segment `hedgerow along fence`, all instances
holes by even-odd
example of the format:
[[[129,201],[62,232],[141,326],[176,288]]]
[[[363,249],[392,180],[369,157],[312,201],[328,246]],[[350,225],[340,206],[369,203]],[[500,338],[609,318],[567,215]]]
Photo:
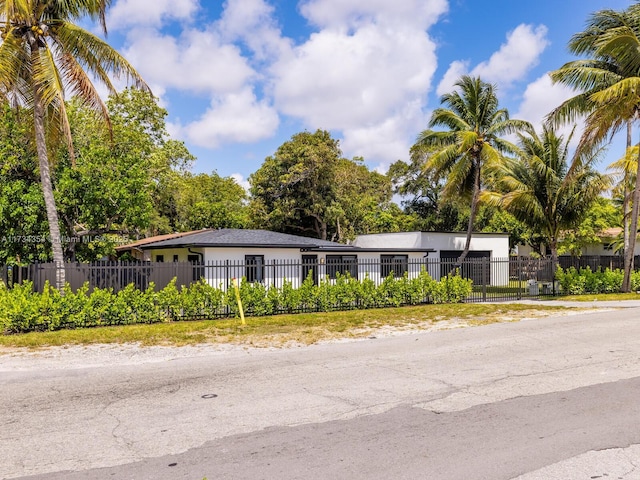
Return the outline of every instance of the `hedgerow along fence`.
[[[307,277],[311,276],[315,284],[324,279],[335,280],[337,276],[346,275],[359,280],[368,279],[378,286],[389,276],[415,278],[424,270],[436,281],[456,270],[462,277],[473,280],[473,289],[466,302],[512,300],[558,294],[554,277],[555,271],[549,258],[534,259],[526,257],[467,259],[459,267],[455,260],[431,258],[411,259],[399,257],[382,260],[358,259],[336,262],[293,260],[249,261],[219,261],[203,263],[181,262],[122,262],[66,263],[64,267],[67,281],[72,291],[76,291],[86,283],[90,289],[111,289],[116,293],[131,284],[140,290],[146,290],[152,283],[156,290],[161,290],[175,278],[178,286],[187,286],[204,279],[212,286],[227,292],[231,287],[233,278],[252,283],[257,282],[269,287],[281,288],[286,282],[293,288],[298,288]],[[46,283],[55,284],[57,266],[51,263],[42,263],[23,266],[0,266],[0,277],[8,287],[30,281],[36,292],[43,292]]]

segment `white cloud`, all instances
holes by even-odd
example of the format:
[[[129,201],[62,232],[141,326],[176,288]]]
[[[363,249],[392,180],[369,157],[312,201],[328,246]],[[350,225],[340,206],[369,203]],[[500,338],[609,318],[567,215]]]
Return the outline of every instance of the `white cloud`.
[[[109,29],[116,30],[122,30],[130,27],[143,25],[145,28],[162,26],[163,22],[175,20],[181,21],[190,20],[198,10],[199,6],[199,0],[118,0],[109,10],[107,22]]]
[[[137,69],[146,81],[163,92],[171,87],[192,92],[229,93],[242,89],[255,73],[243,56],[239,48],[234,45],[221,43],[218,33],[211,31],[185,30],[179,38],[161,34],[154,30],[144,30],[132,34],[129,39],[130,43],[124,54]]]
[[[194,144],[208,148],[216,148],[225,143],[249,143],[268,138],[274,134],[279,124],[278,113],[265,101],[258,101],[253,93],[248,87],[239,92],[228,94],[219,98],[214,99],[210,107],[200,119],[182,127],[182,132]]]
[[[426,31],[447,9],[447,0],[398,0],[392,4],[385,0],[306,0],[298,9],[309,21],[320,29],[298,45],[283,35],[275,17],[275,10],[270,0],[226,0],[221,18],[195,28],[192,19],[200,4],[195,0],[177,0],[178,10],[172,13],[166,0],[159,0],[152,9],[148,23],[141,21],[132,0],[119,0],[110,18],[140,23],[145,28],[129,29],[124,54],[148,82],[156,95],[170,103],[172,91],[179,90],[184,97],[191,95],[206,96],[210,106],[196,121],[173,122],[171,129],[199,146],[216,148],[226,143],[258,141],[275,134],[279,121],[278,112],[298,119],[309,129],[321,128],[342,133],[344,154],[364,156],[367,161],[391,162],[406,155],[416,129],[425,125],[422,112],[437,63],[434,43]],[[174,21],[182,22],[178,35],[158,28]]]
[[[548,74],[545,74],[528,85],[524,93],[522,101],[517,112],[511,117],[518,119],[529,121],[535,127],[537,131],[540,131],[545,118],[551,111],[576,94],[576,91],[562,84],[554,84]],[[579,120],[570,146],[575,147],[579,141],[580,136],[584,129],[584,124],[583,120]],[[568,135],[571,131],[574,125],[564,125],[557,130],[559,134]]]
[[[244,178],[243,174],[238,173],[234,173],[230,175],[230,177],[235,180],[237,184],[241,186],[244,190],[248,192],[251,186],[248,180]]]
[[[450,65],[447,71],[438,85],[436,93],[441,96],[452,91],[454,88],[455,84],[460,78],[462,76],[468,73],[468,62],[464,61],[453,61]]]
[[[545,74],[528,85],[524,93],[522,101],[517,113],[512,117],[528,121],[535,125],[542,124],[547,114],[562,103],[576,94],[574,90],[562,84],[554,84],[548,74]]]
[[[470,73],[475,76],[479,76],[485,81],[507,87],[515,81],[523,78],[530,69],[538,63],[539,57],[549,43],[546,38],[547,28],[543,25],[534,28],[530,25],[521,24],[514,30],[507,34],[507,42],[502,45],[499,50],[492,55],[488,61],[480,63]]]
[[[263,0],[228,0],[221,18],[217,25],[224,39],[231,41],[242,40],[252,51],[257,59],[262,60],[279,56],[290,48],[290,41],[282,36],[281,32],[273,17],[274,8]]]
[[[410,148],[416,138],[411,138],[417,127],[426,125],[426,118],[421,108],[421,102],[415,101],[408,104],[396,114],[388,117],[378,123],[379,124],[351,128],[344,131],[344,137],[341,142],[341,148],[347,157],[361,156],[368,160],[374,160],[379,163],[377,170],[382,172],[387,170],[390,164],[400,159],[406,159]]]
[[[393,24],[400,24],[405,28],[413,26],[426,29],[438,20],[448,9],[448,4],[446,0],[396,0],[392,2],[385,0],[307,0],[301,4],[300,9],[301,14],[318,27],[325,28],[358,28],[371,22]]]
[[[309,129],[342,130],[344,150],[352,155],[363,155],[366,160],[395,161],[400,155],[407,156],[406,137],[417,128],[405,120],[407,105],[419,111],[425,100],[436,66],[435,44],[426,33],[426,29],[445,8],[440,0],[416,2],[405,0],[391,6],[388,2],[367,2],[324,0],[314,0],[304,4],[300,11],[317,24],[325,25],[358,24],[353,32],[343,28],[326,28],[314,34],[304,43],[294,48],[290,54],[275,62],[272,68],[274,102],[281,112],[301,119]],[[401,28],[391,28],[389,22],[395,21],[399,15],[405,15],[406,24]],[[422,23],[419,27],[415,24],[420,17]]]

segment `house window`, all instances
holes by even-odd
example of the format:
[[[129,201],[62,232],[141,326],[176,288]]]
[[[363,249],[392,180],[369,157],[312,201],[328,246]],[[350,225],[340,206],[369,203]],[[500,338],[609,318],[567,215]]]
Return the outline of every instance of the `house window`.
[[[156,262],[164,262],[164,255],[156,255]]]
[[[394,277],[402,277],[408,270],[408,255],[381,255],[380,259],[381,261],[381,276],[385,279],[392,271]]]
[[[178,262],[179,260],[179,256],[176,254],[174,254],[173,257],[173,262]]]
[[[313,283],[317,285],[318,283],[318,255],[302,255],[302,280],[303,282],[307,279],[310,274],[312,275]]]
[[[245,276],[247,281],[251,283],[256,282],[264,282],[264,255],[245,255]]]
[[[330,278],[335,279],[338,273],[345,275],[348,273],[351,277],[357,279],[358,277],[358,270],[357,255],[326,255],[326,270]]]

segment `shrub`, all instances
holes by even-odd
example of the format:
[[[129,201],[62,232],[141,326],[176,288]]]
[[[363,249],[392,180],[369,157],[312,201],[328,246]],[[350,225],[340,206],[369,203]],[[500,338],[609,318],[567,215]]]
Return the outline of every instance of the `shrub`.
[[[239,314],[234,288],[230,285],[226,291],[210,286],[206,280],[177,288],[175,278],[157,293],[152,282],[145,291],[138,290],[131,284],[115,294],[113,289],[95,289],[90,292],[86,283],[74,293],[67,284],[62,295],[47,283],[42,293],[34,293],[32,284],[28,282],[10,289],[0,283],[0,330],[6,333],[18,333],[30,331],[161,322],[171,320],[233,316]],[[378,287],[368,275],[360,281],[347,274],[337,274],[334,280],[325,275],[316,286],[311,272],[298,289],[294,288],[292,281],[284,280],[282,287],[268,286],[257,282],[250,283],[243,279],[238,289],[246,314],[260,316],[283,312],[310,311],[321,311],[421,303],[430,300],[436,303],[463,302],[471,292],[471,281],[452,274],[435,282],[424,268],[416,278],[409,278],[408,273],[398,279],[391,274],[384,279]],[[589,277],[589,285],[612,289],[619,277],[606,271],[602,279]],[[566,285],[581,277],[577,274],[561,272],[559,276]],[[640,286],[640,275],[634,275],[635,286]]]
[[[588,266],[578,270],[574,267],[570,267],[565,270],[558,268],[556,272],[556,279],[559,283],[562,292],[571,295],[607,293],[611,293],[620,291],[623,279],[623,274],[621,270],[599,269],[594,272]],[[633,275],[632,273],[632,289],[633,287]]]
[[[190,285],[189,287],[183,286],[177,297],[181,307],[181,319],[214,318],[222,313],[222,308],[224,304],[224,293],[221,289],[213,287],[204,279],[200,279],[199,281]]]
[[[431,298],[433,302],[437,304],[446,303],[462,303],[472,292],[472,281],[461,277],[457,271],[455,274],[451,273],[441,279],[440,281],[433,284],[431,290]]]
[[[44,330],[45,327],[40,314],[38,296],[33,291],[33,284],[30,282],[25,282],[21,285],[16,285],[9,291],[3,284],[0,289],[2,308],[0,311],[0,323],[3,327],[3,331],[10,333],[19,333],[37,330]]]
[[[374,307],[378,305],[378,301],[376,287],[375,283],[367,274],[363,280],[359,283],[359,287],[357,291],[356,303],[362,308],[370,308]]]

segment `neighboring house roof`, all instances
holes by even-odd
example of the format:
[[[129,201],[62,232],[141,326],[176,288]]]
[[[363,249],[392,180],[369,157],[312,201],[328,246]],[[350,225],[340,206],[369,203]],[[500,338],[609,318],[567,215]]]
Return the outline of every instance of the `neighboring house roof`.
[[[623,229],[619,227],[613,227],[602,230],[599,234],[598,232],[598,236],[604,239],[605,238],[615,238],[622,233]]]
[[[164,239],[153,237],[117,248],[124,250],[134,248],[143,250],[188,247],[217,247],[221,248],[242,247],[283,248],[297,248],[308,251],[360,252],[371,251],[399,251],[399,249],[373,249],[361,248],[351,245],[346,245],[335,242],[306,237],[263,230],[241,229],[209,229],[192,232],[188,232],[169,238]],[[433,249],[402,249],[402,251],[418,251],[422,252],[433,251]]]
[[[160,241],[179,238],[188,235],[195,233],[201,232],[203,230],[197,230],[195,231],[183,232],[179,232],[148,237],[141,239],[129,244],[117,246],[115,249],[117,251],[124,251],[134,249],[141,249],[141,247],[147,244],[155,242]]]

